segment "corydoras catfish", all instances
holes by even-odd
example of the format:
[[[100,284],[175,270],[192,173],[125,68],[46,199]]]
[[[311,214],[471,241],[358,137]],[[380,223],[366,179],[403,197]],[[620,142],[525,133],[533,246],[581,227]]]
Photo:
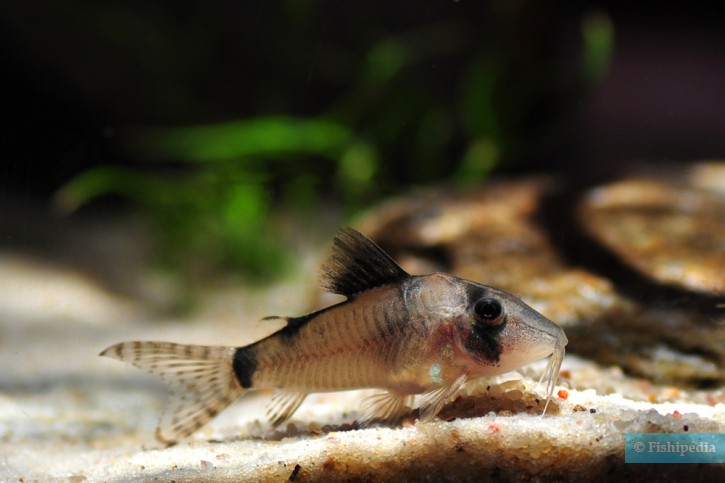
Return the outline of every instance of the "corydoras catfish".
[[[332,253],[321,269],[322,288],[347,297],[343,302],[303,316],[283,318],[287,325],[271,335],[244,347],[188,345],[163,342],[126,342],[111,346],[100,354],[127,362],[161,377],[171,389],[170,401],[155,433],[158,440],[171,445],[194,432],[246,392],[269,388],[278,390],[268,404],[267,417],[276,426],[290,418],[309,393],[379,387],[382,391],[367,400],[365,416],[396,422],[419,395],[419,420],[430,421],[467,380],[509,372],[541,358],[551,356],[542,377],[547,376],[548,407],[568,341],[562,329],[510,293],[443,273],[415,276],[409,274],[369,238],[350,228],[340,230],[333,242]]]

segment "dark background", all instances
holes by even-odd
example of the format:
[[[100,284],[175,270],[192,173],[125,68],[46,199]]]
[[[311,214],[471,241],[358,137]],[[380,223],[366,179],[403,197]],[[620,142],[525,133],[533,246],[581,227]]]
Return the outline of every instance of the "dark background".
[[[73,1],[4,2],[0,9],[0,55],[3,65],[0,196],[23,194],[51,202],[68,182],[101,166],[114,168],[67,190],[77,202],[66,212],[112,192],[148,211],[168,240],[181,240],[216,212],[226,210],[249,230],[236,230],[222,244],[248,246],[266,222],[270,207],[280,201],[323,196],[356,210],[412,186],[436,183],[478,184],[492,174],[559,173],[584,178],[606,175],[634,161],[683,161],[721,157],[725,149],[725,38],[719,17],[706,7],[658,4],[656,9],[630,2],[474,1],[252,1]],[[352,162],[352,175],[336,164],[337,150],[329,155],[294,148],[284,153],[231,154],[223,163],[213,165],[204,159],[182,160],[172,150],[154,149],[154,127],[170,128],[262,119],[273,116],[330,121],[350,131],[357,141],[339,150],[364,159]],[[167,228],[179,226],[179,213],[195,213],[188,231]],[[225,193],[207,206],[188,193]],[[148,179],[158,183],[142,193],[134,190]],[[586,31],[599,45],[587,48]],[[209,178],[233,180],[223,186]],[[238,204],[256,207],[243,213]],[[242,269],[255,264],[242,258]]]
[[[526,30],[497,38],[481,28],[491,23],[491,2],[456,1],[418,2],[300,2],[297,25],[292,4],[259,1],[161,2],[156,8],[144,2],[70,1],[66,2],[15,2],[2,8],[1,56],[3,69],[1,148],[5,159],[0,181],[2,187],[47,196],[78,172],[97,164],[130,162],[113,139],[114,127],[130,124],[180,124],[224,120],[274,111],[317,116],[345,92],[345,85],[353,82],[355,57],[382,38],[412,31],[423,26],[448,21],[459,38],[449,54],[417,66],[416,74],[447,102],[455,98],[456,80],[466,61],[484,47],[516,42],[515,48],[570,64],[576,63],[579,23],[583,13],[597,8],[610,17],[617,35],[610,69],[591,93],[576,99],[576,118],[569,131],[527,161],[527,167],[539,170],[571,170],[577,166],[627,162],[633,159],[687,159],[722,156],[725,146],[725,38],[718,16],[703,6],[658,5],[656,9],[627,2],[518,2],[517,22]],[[340,48],[340,59],[325,50],[329,44]],[[538,109],[555,113],[557,105],[543,105]],[[551,46],[529,45],[544,38]],[[515,73],[538,75],[522,68]],[[107,36],[103,29],[117,31]]]

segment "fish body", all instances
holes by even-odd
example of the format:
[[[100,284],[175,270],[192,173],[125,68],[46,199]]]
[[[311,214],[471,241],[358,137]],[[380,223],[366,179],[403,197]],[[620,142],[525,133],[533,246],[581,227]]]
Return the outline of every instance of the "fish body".
[[[171,445],[196,430],[247,391],[272,388],[278,390],[268,406],[267,415],[274,426],[290,417],[309,393],[379,387],[383,391],[366,401],[363,409],[367,417],[395,421],[412,405],[414,395],[422,395],[419,403],[421,420],[430,420],[467,380],[505,373],[547,356],[551,356],[545,373],[550,400],[568,339],[561,328],[508,292],[443,273],[415,276],[408,274],[376,244],[357,231],[348,228],[340,231],[334,240],[332,254],[322,268],[322,287],[347,297],[346,301],[304,316],[285,318],[286,326],[269,336],[245,347],[202,346],[154,342],[126,342],[110,347],[100,354],[129,362],[161,377],[171,389],[172,397],[157,429],[156,438]]]

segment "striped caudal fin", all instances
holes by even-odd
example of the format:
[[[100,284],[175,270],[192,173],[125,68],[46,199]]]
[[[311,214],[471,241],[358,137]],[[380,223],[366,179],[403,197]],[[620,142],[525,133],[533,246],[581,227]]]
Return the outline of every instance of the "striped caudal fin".
[[[238,382],[232,367],[232,363],[235,349],[231,347],[215,346],[189,345],[161,342],[137,342],[118,343],[103,351],[100,355],[122,360],[158,376],[166,383],[170,390],[170,400],[156,430],[156,437],[160,442],[170,445],[189,435],[205,424],[239,397],[244,390]]]

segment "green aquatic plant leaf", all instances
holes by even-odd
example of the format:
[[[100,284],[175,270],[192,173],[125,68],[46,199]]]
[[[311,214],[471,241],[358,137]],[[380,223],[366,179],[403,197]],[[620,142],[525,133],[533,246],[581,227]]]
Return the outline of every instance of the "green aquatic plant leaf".
[[[247,158],[253,156],[279,157],[286,155],[317,155],[333,158],[340,154],[354,137],[347,128],[338,123],[320,119],[306,119],[280,116],[282,117],[267,117],[223,123],[196,126],[153,128],[139,128],[129,132],[127,137],[129,149],[141,157],[148,159],[169,159],[199,163],[204,163]]]

